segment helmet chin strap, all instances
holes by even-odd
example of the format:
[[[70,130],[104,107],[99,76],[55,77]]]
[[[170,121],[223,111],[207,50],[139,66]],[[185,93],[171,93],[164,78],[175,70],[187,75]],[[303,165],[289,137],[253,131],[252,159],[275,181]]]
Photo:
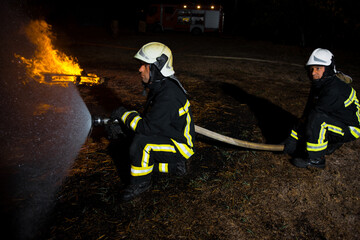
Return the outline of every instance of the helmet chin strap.
[[[143,82],[142,83],[143,87],[142,96],[146,96],[147,94],[147,93],[146,89],[148,84]]]
[[[336,73],[335,67],[331,65],[329,66],[325,66],[325,70],[322,77],[323,78],[327,77],[332,76]]]
[[[149,80],[148,83],[142,82],[143,88],[142,95],[144,96],[148,95],[147,94],[146,88],[151,89],[151,85],[154,83],[158,83],[166,79],[160,72],[158,68],[153,64],[150,64]]]

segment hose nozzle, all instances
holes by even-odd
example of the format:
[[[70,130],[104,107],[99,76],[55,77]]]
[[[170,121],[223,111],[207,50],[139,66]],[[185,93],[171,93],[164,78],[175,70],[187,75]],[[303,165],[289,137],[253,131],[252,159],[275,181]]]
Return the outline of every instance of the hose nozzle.
[[[93,126],[102,126],[112,123],[119,123],[118,119],[112,120],[109,118],[105,118],[98,116],[93,116],[92,118],[92,122]]]

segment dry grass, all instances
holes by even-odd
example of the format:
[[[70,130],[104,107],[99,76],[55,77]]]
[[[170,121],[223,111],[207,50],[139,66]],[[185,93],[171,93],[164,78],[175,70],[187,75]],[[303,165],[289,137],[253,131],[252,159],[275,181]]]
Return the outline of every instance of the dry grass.
[[[115,155],[109,150],[110,143],[101,130],[95,129],[82,149],[58,196],[56,207],[45,228],[40,235],[42,239],[360,239],[359,141],[346,144],[327,159],[327,167],[324,171],[298,169],[290,165],[288,155],[237,148],[216,142],[201,136],[197,136],[196,153],[188,163],[188,174],[184,177],[161,175],[154,176],[152,190],[131,202],[121,204],[120,196],[123,185],[116,162],[125,160],[123,151]],[[190,54],[225,55],[260,58],[304,63],[308,50],[288,46],[275,46],[271,44],[215,36],[194,38],[190,36],[161,34],[161,35],[126,36],[118,39],[97,39],[95,43],[137,48],[146,42],[155,40],[164,42],[172,47],[175,57],[175,67],[179,78],[191,95],[190,99],[196,124],[236,138],[258,142],[275,142],[286,135],[292,120],[301,114],[308,92],[308,85],[303,69],[293,66],[245,61],[206,59],[189,57]],[[92,114],[105,115],[120,104],[130,108],[140,109],[145,99],[139,94],[142,89],[136,74],[137,66],[131,60],[134,50],[77,44],[66,46],[88,70],[109,79],[105,86],[94,88],[78,88]]]

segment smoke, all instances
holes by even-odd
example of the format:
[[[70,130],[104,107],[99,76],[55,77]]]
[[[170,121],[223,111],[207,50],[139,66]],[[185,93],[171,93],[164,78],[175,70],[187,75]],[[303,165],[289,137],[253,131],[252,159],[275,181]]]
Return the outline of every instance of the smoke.
[[[91,125],[91,117],[87,108],[74,85],[67,87],[43,84],[33,81],[27,76],[24,67],[18,63],[14,56],[14,52],[29,57],[34,53],[34,46],[26,40],[20,29],[29,22],[29,18],[22,14],[22,1],[11,3],[2,0],[0,4],[1,61],[0,68],[0,112],[1,116],[0,123],[0,178],[1,228],[1,233],[9,239],[33,239],[46,218],[55,202],[54,196],[74,161],[89,132]]]

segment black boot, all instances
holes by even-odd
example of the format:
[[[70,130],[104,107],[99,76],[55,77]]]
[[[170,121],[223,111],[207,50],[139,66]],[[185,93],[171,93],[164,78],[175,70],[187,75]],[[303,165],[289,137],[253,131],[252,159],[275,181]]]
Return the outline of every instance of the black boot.
[[[291,163],[297,167],[301,168],[314,167],[322,169],[326,168],[325,167],[325,157],[319,157],[321,158],[316,158],[312,159],[308,158],[295,158],[291,159]]]
[[[122,201],[128,201],[133,199],[137,196],[151,188],[151,182],[142,182],[144,183],[135,184],[131,184],[125,189],[123,194],[121,197]]]
[[[325,154],[328,155],[332,154],[335,150],[339,149],[339,148],[344,144],[340,142],[338,143],[329,143],[327,147],[326,152]]]

